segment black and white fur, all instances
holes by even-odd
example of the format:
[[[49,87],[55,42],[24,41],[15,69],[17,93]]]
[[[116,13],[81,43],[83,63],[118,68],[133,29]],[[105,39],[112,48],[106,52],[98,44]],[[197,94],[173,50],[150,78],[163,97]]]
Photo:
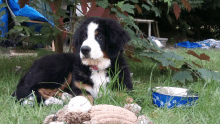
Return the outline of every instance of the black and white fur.
[[[71,90],[67,88],[65,90],[66,93],[62,95],[70,94],[74,96],[81,95],[82,91],[73,82],[80,82],[87,85],[89,87],[84,87],[87,93],[92,95],[92,97],[96,98],[98,94],[100,86],[106,87],[106,84],[109,83],[109,78],[108,71],[110,70],[113,74],[115,71],[115,66],[118,66],[120,71],[119,76],[119,81],[125,85],[127,89],[133,89],[133,85],[130,76],[130,72],[127,64],[123,56],[123,50],[124,46],[130,39],[128,33],[114,20],[106,18],[95,17],[91,17],[85,19],[79,26],[76,31],[74,35],[74,46],[77,51],[73,54],[69,54],[65,53],[49,55],[45,56],[39,60],[35,61],[29,70],[25,75],[20,81],[17,87],[17,90],[11,95],[15,96],[18,100],[29,97],[29,99],[33,99],[32,93],[33,91],[39,103],[43,100],[46,105],[53,103],[62,104],[62,101],[52,96],[48,99],[43,99],[41,95],[37,90],[41,88],[55,89],[60,87],[65,81],[68,76],[68,74],[72,73],[72,80],[70,86]],[[24,100],[23,103],[28,103],[28,100]]]

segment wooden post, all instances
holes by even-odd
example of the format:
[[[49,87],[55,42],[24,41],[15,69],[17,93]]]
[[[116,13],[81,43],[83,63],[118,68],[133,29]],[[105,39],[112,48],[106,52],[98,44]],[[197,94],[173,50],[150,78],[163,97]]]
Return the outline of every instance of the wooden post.
[[[151,22],[148,22],[148,27],[149,25],[148,30],[148,37],[152,36],[151,35]]]
[[[57,34],[55,37],[54,44],[55,42],[55,52],[60,53],[64,52],[63,51],[63,43],[62,32],[61,34]]]
[[[156,27],[157,37],[159,38],[160,37],[159,33],[158,22],[156,20],[155,24],[156,22]]]
[[[148,23],[148,37],[152,36],[151,35],[151,23],[155,21],[154,20],[150,20],[140,19],[134,19],[136,22],[141,23]]]
[[[63,44],[62,31],[61,33],[56,35],[55,38],[54,42],[55,46],[55,52],[60,53],[64,52],[63,51]],[[52,2],[49,0],[47,0],[49,3],[53,13],[54,14],[58,16],[60,16],[57,12],[57,8],[61,6],[62,0],[55,0]],[[64,29],[63,27],[63,23],[59,22],[58,23],[57,27],[62,30]],[[61,17],[60,18],[62,21]],[[54,20],[57,21],[59,20]]]
[[[61,53],[63,52],[63,43],[62,32],[56,36],[55,37],[54,43],[55,49],[56,52]],[[56,13],[57,8],[61,6],[62,0],[55,0],[52,2],[49,0],[46,1],[49,2],[50,6],[52,10],[55,15],[59,16],[60,15]],[[29,4],[29,0],[19,0],[18,3],[20,6],[20,8],[22,8],[26,5],[24,4]],[[57,27],[62,30],[63,30],[63,24],[59,22],[58,26]],[[52,4],[56,6],[55,7],[53,6],[52,5]],[[55,21],[57,21],[56,19]]]
[[[153,24],[152,27],[153,25],[154,36],[157,37],[156,28],[156,23],[151,23]]]

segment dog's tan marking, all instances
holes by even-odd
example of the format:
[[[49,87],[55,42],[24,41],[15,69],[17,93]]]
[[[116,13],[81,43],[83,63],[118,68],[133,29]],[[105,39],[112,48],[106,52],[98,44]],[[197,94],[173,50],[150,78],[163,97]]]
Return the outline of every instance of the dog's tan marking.
[[[52,89],[40,88],[42,89],[38,89],[38,91],[44,99],[47,99],[56,95],[57,96],[62,96],[62,95],[61,91],[60,93],[58,89]]]
[[[74,82],[75,86],[80,89],[86,89],[91,88],[93,87],[87,84],[83,84],[82,82]]]
[[[108,54],[107,56],[106,52],[103,51],[103,58],[105,58],[109,59]]]
[[[87,84],[83,84],[82,82],[76,82],[74,83],[76,87],[82,90],[83,89],[87,90],[85,89],[90,89],[93,87]],[[93,97],[90,95],[86,95],[82,94],[78,96],[83,96],[87,98],[93,106]]]
[[[59,96],[57,97],[62,97],[63,93],[64,92],[60,92],[66,89],[65,88],[69,87],[67,86],[71,84],[72,80],[72,73],[69,73],[69,74],[62,86],[59,88],[54,89],[50,89],[42,88],[38,89],[38,91],[45,100],[49,98],[50,97]]]
[[[98,33],[98,31],[95,31],[95,35],[99,34]]]
[[[65,84],[61,86],[60,89],[63,90],[71,84],[72,80],[72,73],[69,73],[68,77],[67,78],[63,84]]]

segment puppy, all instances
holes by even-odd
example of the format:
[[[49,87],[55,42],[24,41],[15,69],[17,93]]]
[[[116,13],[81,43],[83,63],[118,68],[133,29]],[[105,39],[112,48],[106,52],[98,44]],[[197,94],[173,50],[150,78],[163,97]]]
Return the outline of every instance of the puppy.
[[[106,85],[109,83],[109,72],[111,72],[110,74],[114,74],[117,66],[119,70],[119,82],[122,82],[125,86],[129,90],[133,89],[133,85],[131,80],[129,68],[123,56],[123,50],[124,46],[130,39],[128,33],[121,27],[119,23],[114,20],[107,18],[95,17],[91,17],[85,19],[78,27],[75,32],[74,37],[74,46],[76,51],[74,54],[66,53],[57,54],[49,55],[45,56],[39,60],[35,61],[26,74],[21,78],[16,90],[11,96],[14,96],[24,104],[30,104],[28,100],[33,100],[35,95],[38,102],[43,101],[46,105],[53,104],[62,104],[62,100],[55,98],[55,96],[59,96],[64,100],[68,96],[76,96],[86,94],[87,98],[93,103],[93,98],[97,98],[101,86],[105,89]],[[27,97],[29,99],[20,100]]]

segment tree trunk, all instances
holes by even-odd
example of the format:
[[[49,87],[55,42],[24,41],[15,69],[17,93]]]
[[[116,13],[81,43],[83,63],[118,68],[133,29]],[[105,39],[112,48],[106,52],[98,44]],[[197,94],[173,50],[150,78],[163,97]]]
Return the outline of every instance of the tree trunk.
[[[55,44],[55,52],[60,53],[64,52],[63,51],[63,42],[62,33],[61,33],[57,35],[56,34],[54,42]]]
[[[20,8],[23,8],[25,5],[26,4],[30,5],[29,4],[29,0],[19,0],[18,3],[20,6]]]
[[[55,43],[55,52],[60,53],[64,52],[63,51],[63,41],[62,32],[61,32],[55,36],[54,45]],[[58,15],[56,16],[61,16],[59,15],[57,12],[57,8],[61,6],[62,0],[55,0],[52,2],[49,0],[47,0],[49,3],[51,7],[53,14]],[[61,21],[56,20],[54,21],[58,21],[58,23],[57,27],[62,30],[63,30],[63,23],[61,23],[62,19],[61,18],[61,17],[60,18]],[[53,6],[54,5],[56,6]]]

